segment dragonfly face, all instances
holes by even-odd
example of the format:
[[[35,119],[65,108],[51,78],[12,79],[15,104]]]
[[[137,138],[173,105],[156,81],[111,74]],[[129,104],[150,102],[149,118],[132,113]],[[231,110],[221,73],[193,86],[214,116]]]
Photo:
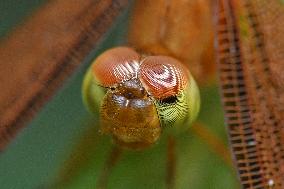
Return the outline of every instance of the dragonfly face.
[[[111,133],[116,141],[120,144],[126,146],[135,148],[140,147],[145,147],[155,142],[159,138],[161,131],[160,123],[155,106],[153,102],[148,96],[148,95],[138,79],[132,79],[127,81],[120,84],[116,87],[107,91],[101,106],[101,117],[102,131],[106,133]]]
[[[138,149],[147,147],[156,142],[159,138],[162,130],[166,127],[172,127],[178,130],[186,126],[195,119],[199,110],[199,106],[200,102],[198,89],[192,77],[187,69],[178,60],[164,56],[150,56],[142,59],[139,54],[127,47],[119,47],[108,50],[97,58],[89,69],[85,77],[83,85],[83,97],[85,103],[93,113],[100,114],[101,131],[112,135],[117,144],[130,148]]]

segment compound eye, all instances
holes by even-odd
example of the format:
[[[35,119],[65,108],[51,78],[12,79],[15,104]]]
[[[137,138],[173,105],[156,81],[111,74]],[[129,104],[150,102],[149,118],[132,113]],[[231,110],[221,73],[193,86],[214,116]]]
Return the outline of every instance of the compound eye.
[[[127,47],[118,47],[106,51],[97,58],[94,62],[91,69],[96,83],[106,87],[112,86],[116,84],[132,78],[133,77],[138,74],[137,73],[139,68],[139,61],[140,57],[138,53],[132,49]]]
[[[162,99],[177,95],[185,88],[188,83],[191,76],[189,72],[186,67],[182,65],[179,61],[173,58],[165,56],[150,56],[145,58],[140,66],[139,78],[148,92],[153,96],[158,99]]]

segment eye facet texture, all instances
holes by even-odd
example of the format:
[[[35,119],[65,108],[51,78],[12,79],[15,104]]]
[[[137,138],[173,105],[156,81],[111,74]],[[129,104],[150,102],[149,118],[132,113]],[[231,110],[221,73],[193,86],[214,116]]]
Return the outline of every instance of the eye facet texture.
[[[151,56],[144,59],[140,67],[140,79],[146,89],[150,94],[156,98],[161,99],[176,95],[184,89],[188,83],[190,75],[186,68],[178,61],[174,58],[163,56]]]
[[[189,124],[193,122],[196,118],[198,114],[200,106],[200,100],[199,91],[197,86],[192,76],[187,86],[186,84],[186,88],[181,91],[176,95],[163,99],[159,99],[155,100],[155,104],[160,120],[161,126],[165,128],[173,128],[177,134],[188,128]]]
[[[106,87],[109,87],[122,82],[128,80],[132,78],[137,74],[139,67],[139,63],[140,56],[133,49],[126,47],[118,47],[106,51],[97,58],[92,66],[92,70],[96,83]]]

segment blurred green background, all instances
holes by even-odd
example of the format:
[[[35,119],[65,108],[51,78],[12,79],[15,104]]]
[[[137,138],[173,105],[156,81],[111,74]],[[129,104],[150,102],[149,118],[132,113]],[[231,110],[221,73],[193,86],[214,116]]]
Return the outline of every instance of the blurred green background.
[[[0,156],[0,189],[7,189],[65,188],[89,189],[94,187],[108,153],[112,144],[108,137],[98,135],[89,128],[96,127],[97,118],[89,114],[85,109],[81,100],[81,86],[83,75],[92,59],[106,49],[124,43],[127,29],[127,23],[129,16],[129,11],[125,11],[118,19],[114,26],[106,35],[99,46],[86,58],[84,64],[77,71],[45,106],[28,126],[20,132],[16,138]],[[224,162],[220,156],[213,152],[203,140],[189,131],[180,136],[177,140],[177,172],[176,179],[177,189],[232,189],[239,188],[233,168]],[[166,145],[165,136],[154,147],[141,152],[124,152],[120,160],[113,170],[109,182],[109,188],[115,189],[124,188],[148,188],[166,188],[165,181],[166,171]],[[224,120],[217,86],[210,87],[201,89],[202,107],[199,119],[214,133],[227,144],[227,137],[223,120]],[[43,4],[45,0],[31,0],[27,1],[13,0],[0,0],[0,33],[2,40],[7,36],[9,31],[21,23],[39,6]],[[82,145],[78,145],[81,140]]]

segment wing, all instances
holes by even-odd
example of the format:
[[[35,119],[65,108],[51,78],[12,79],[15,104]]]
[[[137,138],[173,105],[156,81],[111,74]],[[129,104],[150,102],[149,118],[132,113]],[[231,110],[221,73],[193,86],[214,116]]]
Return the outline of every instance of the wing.
[[[284,28],[282,24],[284,16],[284,5],[281,1],[273,0],[268,1],[262,0],[249,1],[245,0],[240,1],[234,0],[229,1],[219,0],[219,6],[217,29],[217,36],[220,82],[220,86],[222,93],[226,119],[232,149],[236,165],[238,169],[241,182],[244,188],[284,188],[284,113],[283,74],[281,74],[284,67]]]

